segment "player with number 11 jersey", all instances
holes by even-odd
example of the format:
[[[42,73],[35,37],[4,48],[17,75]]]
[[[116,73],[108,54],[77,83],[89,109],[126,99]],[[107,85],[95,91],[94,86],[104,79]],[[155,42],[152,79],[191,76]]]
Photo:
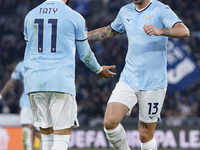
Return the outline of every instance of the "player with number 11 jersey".
[[[75,62],[75,41],[83,41],[87,39],[87,37],[84,18],[80,14],[76,12],[66,5],[61,1],[47,1],[34,9],[26,16],[24,24],[24,30],[25,40],[27,41],[27,45],[25,53],[25,57],[24,61],[26,74],[25,75],[25,88],[27,93],[41,91],[55,91],[59,92],[68,93],[75,96],[75,89],[74,80],[75,72],[74,74]],[[99,64],[94,60],[91,70],[96,71],[100,68]],[[78,49],[79,51],[79,55],[85,55],[83,49],[82,51]]]

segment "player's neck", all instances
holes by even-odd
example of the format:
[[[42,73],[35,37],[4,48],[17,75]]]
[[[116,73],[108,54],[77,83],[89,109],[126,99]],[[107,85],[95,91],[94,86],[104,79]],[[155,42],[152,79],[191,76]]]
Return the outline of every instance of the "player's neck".
[[[149,6],[152,1],[153,0],[145,0],[143,4],[139,5],[135,5],[135,7],[137,11],[141,11],[145,9],[145,8]]]

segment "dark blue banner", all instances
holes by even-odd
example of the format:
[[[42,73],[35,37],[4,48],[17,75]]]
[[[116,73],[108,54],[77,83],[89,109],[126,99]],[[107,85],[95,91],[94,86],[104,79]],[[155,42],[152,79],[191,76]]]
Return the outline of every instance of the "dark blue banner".
[[[194,61],[179,44],[169,40],[167,53],[167,57],[168,67],[167,66],[168,72],[168,88],[167,92],[170,93],[172,93],[176,91],[180,91],[185,89],[187,88],[200,78],[200,69]]]

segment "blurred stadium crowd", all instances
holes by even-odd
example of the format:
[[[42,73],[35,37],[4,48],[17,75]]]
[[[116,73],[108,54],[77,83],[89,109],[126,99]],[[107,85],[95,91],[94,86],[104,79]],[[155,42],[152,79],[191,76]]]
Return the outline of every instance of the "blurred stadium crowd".
[[[95,126],[101,124],[107,102],[112,91],[119,77],[122,70],[127,49],[127,39],[125,34],[122,34],[114,38],[99,42],[90,42],[91,46],[101,65],[109,65],[114,64],[117,68],[113,71],[117,72],[117,76],[111,79],[107,80],[106,79],[102,80],[94,73],[86,68],[83,63],[79,59],[77,55],[76,59],[76,74],[77,100],[79,109],[78,113],[80,124],[83,125]],[[23,25],[24,17],[27,13],[30,10],[34,7],[43,2],[42,0],[0,0],[0,71],[1,69],[0,78],[0,90],[4,86],[15,66],[17,62],[23,59],[25,44],[23,37]],[[171,95],[167,94],[162,112],[162,117],[166,125],[178,125],[194,123],[195,122],[186,120],[189,118],[200,118],[200,80],[184,91],[178,91]],[[181,44],[186,50],[195,60],[200,67],[200,1],[182,0],[161,0],[162,2],[167,4],[170,6],[189,28],[191,32],[191,37],[187,39],[182,40]],[[109,24],[113,21],[121,7],[127,3],[131,2],[131,0],[71,0],[70,6],[80,12],[86,20],[88,31],[99,27],[110,25]],[[3,101],[0,102],[0,113],[19,113],[19,98],[23,88],[22,84],[19,82],[17,87],[11,88],[9,94],[7,94]],[[138,108],[136,106],[130,116],[138,118]],[[125,118],[125,123],[132,119],[129,118]]]

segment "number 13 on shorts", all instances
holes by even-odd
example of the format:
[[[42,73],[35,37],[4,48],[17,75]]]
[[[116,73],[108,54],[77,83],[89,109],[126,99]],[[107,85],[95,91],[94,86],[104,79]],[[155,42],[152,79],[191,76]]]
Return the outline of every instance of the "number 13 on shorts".
[[[165,98],[166,90],[167,89],[156,89],[158,90],[153,90],[143,91],[141,92],[141,96],[139,100],[139,110],[140,110],[139,114],[139,118],[140,120],[148,123],[152,123],[157,122],[160,118],[160,114],[163,104]]]

